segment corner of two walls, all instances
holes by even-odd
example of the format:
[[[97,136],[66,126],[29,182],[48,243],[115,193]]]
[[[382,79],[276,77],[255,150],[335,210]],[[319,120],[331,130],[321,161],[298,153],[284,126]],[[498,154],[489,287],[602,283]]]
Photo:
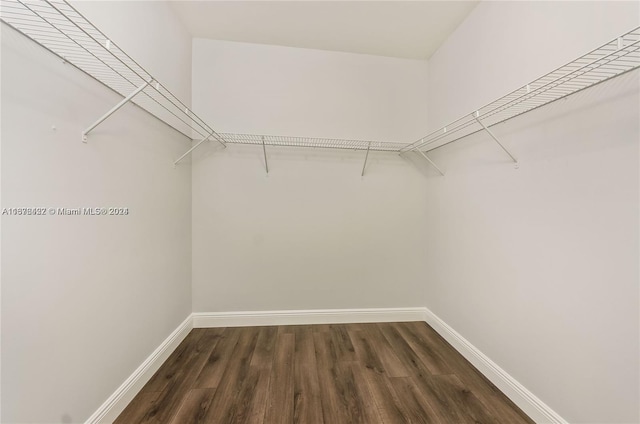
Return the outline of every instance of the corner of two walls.
[[[638,70],[491,129],[519,160],[519,170],[488,135],[480,133],[429,153],[446,174],[444,178],[430,178],[425,193],[433,206],[427,209],[425,238],[430,241],[425,259],[424,304],[534,394],[569,422],[638,422],[639,374],[638,280],[639,128]],[[429,60],[429,116],[431,131],[527,83],[638,26],[638,2],[482,2]]]

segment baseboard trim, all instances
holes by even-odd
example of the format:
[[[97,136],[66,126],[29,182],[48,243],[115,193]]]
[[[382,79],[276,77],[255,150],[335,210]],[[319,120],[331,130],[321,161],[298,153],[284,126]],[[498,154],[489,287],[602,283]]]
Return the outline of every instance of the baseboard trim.
[[[537,423],[567,424],[569,423],[537,397],[461,335],[431,311],[424,307],[424,320],[470,362],[485,376],[532,419]]]
[[[193,328],[320,324],[381,322],[425,321],[531,418],[537,423],[568,424],[565,420],[460,334],[427,308],[419,307],[405,308],[340,309],[318,310],[250,311],[241,312],[193,313],[187,317],[105,402],[84,424],[112,423]]]
[[[112,423],[159,368],[190,332],[193,327],[192,315],[189,315],[160,345],[97,410],[84,424],[99,424]]]
[[[322,324],[345,323],[388,322],[417,321],[424,321],[424,307],[412,307],[410,308],[387,308],[353,309],[303,310],[255,311],[207,313],[198,312],[193,314],[193,326],[197,328],[256,326]]]

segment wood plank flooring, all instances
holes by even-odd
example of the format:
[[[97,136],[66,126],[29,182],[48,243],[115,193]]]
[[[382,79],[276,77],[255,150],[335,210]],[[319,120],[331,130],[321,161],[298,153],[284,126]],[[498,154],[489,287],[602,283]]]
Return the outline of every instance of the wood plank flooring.
[[[389,323],[195,329],[185,339],[116,420],[115,424],[165,423],[170,424],[208,423],[213,424],[249,423],[254,424],[341,424],[354,423],[373,424],[420,423],[464,424],[469,423],[504,423],[513,424],[533,422],[430,327],[424,322]]]

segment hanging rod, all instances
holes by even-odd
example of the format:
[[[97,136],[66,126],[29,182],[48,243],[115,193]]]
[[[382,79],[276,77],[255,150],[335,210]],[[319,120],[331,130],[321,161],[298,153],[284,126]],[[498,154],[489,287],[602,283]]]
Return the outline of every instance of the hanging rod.
[[[634,70],[640,67],[640,27],[637,27],[571,62],[500,98],[430,133],[416,141],[403,147],[400,152],[416,150],[427,152],[481,131],[487,131],[509,156],[517,163],[515,158],[492,134],[489,127],[506,121],[606,81]]]
[[[72,65],[125,98],[121,102],[82,134],[84,139],[87,133],[127,102],[131,101],[188,138],[212,138],[224,145],[224,139],[155,78],[65,0],[0,0],[0,20],[59,57],[64,62]]]

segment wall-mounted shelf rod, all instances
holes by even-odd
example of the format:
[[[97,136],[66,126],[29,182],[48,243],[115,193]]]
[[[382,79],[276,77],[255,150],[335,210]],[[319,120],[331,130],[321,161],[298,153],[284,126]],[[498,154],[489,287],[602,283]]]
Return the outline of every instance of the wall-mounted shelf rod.
[[[594,86],[616,77],[638,69],[640,65],[640,27],[637,27],[563,66],[480,108],[476,112],[468,114],[430,133],[416,141],[403,147],[402,152],[421,149],[424,153],[456,141],[480,131],[486,131],[494,138],[516,163],[516,159],[495,136],[488,128]]]
[[[69,64],[80,70],[122,96],[124,100],[119,103],[112,110],[83,132],[83,138],[115,111],[130,101],[148,112],[191,140],[195,138],[205,138],[211,135],[218,141],[223,143],[223,138],[148,72],[127,54],[109,37],[102,32],[65,0],[0,0],[0,20],[59,57],[65,64]]]

